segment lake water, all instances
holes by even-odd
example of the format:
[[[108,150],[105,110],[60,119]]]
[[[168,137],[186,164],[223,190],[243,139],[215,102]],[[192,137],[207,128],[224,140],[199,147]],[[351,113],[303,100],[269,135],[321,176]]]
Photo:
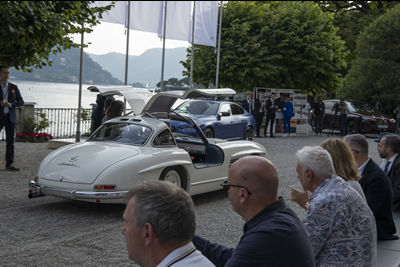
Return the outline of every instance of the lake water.
[[[35,102],[35,108],[78,108],[79,94],[79,84],[59,83],[36,82],[32,81],[23,81],[15,80],[10,78],[9,82],[16,84],[20,90],[20,91],[25,102]],[[96,99],[97,93],[88,91],[87,88],[91,85],[83,84],[82,87],[81,108],[92,108],[91,104],[96,104]],[[123,97],[116,96],[115,99],[123,100]]]

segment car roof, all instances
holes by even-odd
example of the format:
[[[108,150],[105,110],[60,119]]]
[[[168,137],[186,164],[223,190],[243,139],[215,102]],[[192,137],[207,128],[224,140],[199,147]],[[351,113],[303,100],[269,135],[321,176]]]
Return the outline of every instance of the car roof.
[[[236,94],[235,90],[228,88],[206,89],[191,89],[184,91],[168,91],[157,93],[155,94],[144,88],[135,88],[131,86],[89,86],[87,89],[93,92],[99,92],[105,95],[122,95],[127,100],[135,114],[143,114],[146,112],[150,113],[169,112],[177,99],[190,99],[208,96],[232,96]]]

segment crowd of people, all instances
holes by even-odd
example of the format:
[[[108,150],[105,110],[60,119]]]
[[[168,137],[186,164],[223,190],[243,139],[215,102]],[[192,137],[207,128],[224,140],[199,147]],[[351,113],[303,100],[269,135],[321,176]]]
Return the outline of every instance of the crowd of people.
[[[146,182],[132,189],[128,195],[126,209],[124,215],[125,225],[122,232],[125,236],[130,259],[144,266],[191,266],[375,266],[377,258],[377,240],[398,240],[397,231],[393,217],[393,211],[399,211],[400,157],[396,157],[400,151],[400,137],[394,134],[382,135],[378,143],[378,151],[383,160],[382,168],[369,157],[368,142],[364,135],[354,134],[341,139],[337,138],[328,138],[318,146],[305,146],[296,152],[296,170],[301,189],[291,186],[289,199],[304,208],[305,213],[302,221],[278,193],[279,183],[279,175],[273,163],[266,158],[258,156],[246,156],[234,162],[228,172],[227,178],[221,185],[228,195],[232,208],[244,221],[243,232],[239,242],[234,249],[204,238],[195,233],[195,212],[190,196],[181,188],[165,181]]]
[[[156,181],[144,182],[129,191],[126,198],[126,206],[123,216],[125,223],[121,233],[125,236],[128,258],[143,266],[375,266],[377,257],[377,240],[399,240],[392,212],[400,210],[400,136],[392,133],[382,133],[377,141],[377,149],[382,160],[380,166],[371,159],[367,139],[361,134],[346,135],[343,139],[335,138],[326,139],[318,146],[305,146],[296,152],[296,170],[301,189],[291,186],[289,198],[305,210],[303,222],[279,194],[279,175],[273,163],[266,158],[258,156],[246,156],[234,162],[229,169],[227,178],[220,186],[226,191],[233,210],[244,220],[243,233],[236,247],[231,248],[215,243],[196,234],[196,220],[194,204],[189,194],[183,189],[167,181]],[[16,85],[8,82],[10,67],[0,66],[1,95],[0,100],[0,131],[4,127],[6,131],[6,169],[15,171],[20,169],[14,164],[14,135],[16,119],[15,108],[25,103]],[[256,134],[260,138],[260,127],[266,110],[264,138],[270,125],[270,138],[274,137],[273,127],[277,110],[284,111],[285,131],[290,135],[290,124],[287,119],[293,117],[293,106],[287,97],[280,101],[273,92],[267,100],[262,91],[255,100],[250,92],[242,105],[254,114],[257,124]],[[98,94],[96,109],[93,114],[93,131],[107,120],[123,115],[124,103],[111,97]],[[313,107],[316,124],[316,134],[321,133],[320,122],[324,115],[324,105],[320,97]],[[338,110],[341,122],[346,119],[347,108],[342,98]],[[341,129],[340,136],[346,133]]]
[[[289,137],[292,132],[291,124],[290,122],[292,117],[294,117],[294,108],[288,96],[280,96],[278,99],[276,93],[272,92],[268,97],[265,96],[265,92],[260,90],[257,98],[253,99],[253,93],[246,93],[246,99],[241,102],[242,107],[243,107],[254,116],[255,122],[256,122],[255,137],[261,138],[260,132],[264,121],[264,128],[263,137],[265,138],[268,136],[271,138],[275,138],[275,131],[276,112],[283,112],[283,137]],[[269,135],[267,134],[269,126]]]

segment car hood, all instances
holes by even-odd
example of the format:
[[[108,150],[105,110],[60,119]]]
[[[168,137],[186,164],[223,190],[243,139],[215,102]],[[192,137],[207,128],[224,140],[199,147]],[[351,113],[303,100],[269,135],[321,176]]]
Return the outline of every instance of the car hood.
[[[137,147],[114,143],[96,142],[86,142],[84,143],[76,144],[60,151],[60,152],[49,155],[47,160],[40,166],[39,175],[40,179],[45,179],[66,182],[70,183],[89,184],[93,183],[96,179],[105,169],[118,162],[137,155],[139,154],[139,148]]]
[[[390,116],[378,113],[365,112],[361,111],[354,111],[349,113],[353,114],[357,114],[364,117],[370,117],[376,119],[392,119],[392,117]]]

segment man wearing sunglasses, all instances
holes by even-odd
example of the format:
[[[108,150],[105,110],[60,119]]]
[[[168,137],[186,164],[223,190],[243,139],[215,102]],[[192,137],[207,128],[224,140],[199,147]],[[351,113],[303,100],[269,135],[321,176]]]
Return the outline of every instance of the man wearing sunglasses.
[[[279,181],[277,172],[273,164],[265,158],[257,156],[247,156],[236,161],[231,167],[228,174],[228,179],[220,184],[227,193],[233,209],[245,220],[244,231],[239,243],[235,249],[216,244],[196,235],[192,240],[198,250],[217,266],[315,266],[313,251],[306,230],[297,215],[285,203],[284,199],[278,196]]]

